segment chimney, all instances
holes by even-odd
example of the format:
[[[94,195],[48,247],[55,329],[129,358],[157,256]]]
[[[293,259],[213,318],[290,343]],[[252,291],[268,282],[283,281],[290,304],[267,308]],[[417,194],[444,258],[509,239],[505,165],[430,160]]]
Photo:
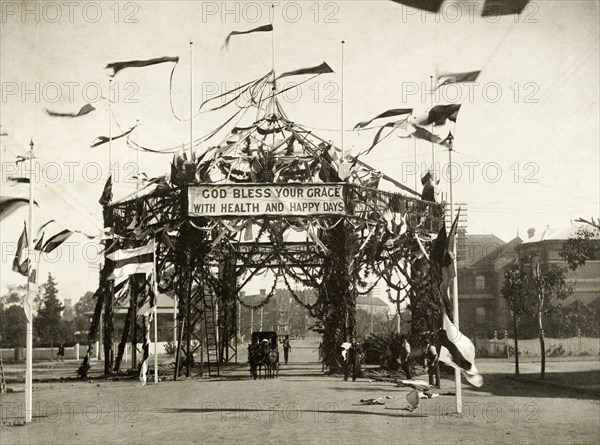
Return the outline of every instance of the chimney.
[[[260,296],[266,296],[266,290],[264,289],[260,289]]]
[[[239,294],[239,298],[242,299],[245,297],[246,293],[245,291],[240,291]]]
[[[535,234],[535,228],[530,228],[527,230],[528,238],[532,238]]]

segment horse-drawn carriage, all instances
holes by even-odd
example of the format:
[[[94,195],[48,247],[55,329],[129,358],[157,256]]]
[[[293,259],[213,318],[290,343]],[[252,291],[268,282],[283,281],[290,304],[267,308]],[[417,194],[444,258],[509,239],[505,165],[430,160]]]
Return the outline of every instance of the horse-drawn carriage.
[[[269,378],[278,377],[279,363],[279,357],[277,333],[273,331],[260,331],[258,332],[253,332],[251,338],[251,343],[248,347],[248,359],[250,366],[251,377],[254,379],[261,377],[261,370],[265,378]]]

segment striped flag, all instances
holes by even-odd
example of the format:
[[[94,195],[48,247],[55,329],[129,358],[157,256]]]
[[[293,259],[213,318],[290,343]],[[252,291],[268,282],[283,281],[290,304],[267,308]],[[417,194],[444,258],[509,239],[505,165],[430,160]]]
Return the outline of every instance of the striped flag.
[[[68,229],[64,229],[59,232],[49,237],[43,244],[41,251],[45,253],[50,253],[58,247],[74,233]]]
[[[5,218],[20,207],[28,204],[29,200],[28,192],[29,178],[21,177],[15,177],[9,176],[6,182],[3,182],[0,192],[0,221]],[[33,205],[37,205],[36,201]]]
[[[447,118],[453,122],[456,122],[457,116],[461,106],[461,104],[449,104],[447,105],[439,105],[432,107],[427,116],[422,116],[418,118],[416,124],[419,125],[441,125],[445,124]]]
[[[24,197],[12,196],[0,196],[0,221],[8,216],[20,207],[28,204],[28,199]]]
[[[442,144],[442,139],[436,135],[423,128],[418,126],[414,126],[415,130],[409,136],[419,139],[421,139],[438,144]]]
[[[354,126],[354,130],[360,129],[368,126],[373,121],[378,119],[397,116],[401,115],[410,114],[413,112],[413,108],[404,108],[402,109],[391,109],[384,112],[367,121],[363,121],[358,123]]]
[[[483,384],[483,378],[480,374],[475,365],[475,348],[471,340],[460,332],[456,326],[451,322],[446,313],[443,313],[443,329],[441,332],[441,347],[439,356],[439,360],[456,369],[461,371],[469,383],[480,388]]]
[[[28,289],[24,295],[23,304],[23,308],[28,321],[31,322],[33,318],[33,302],[37,292],[36,279],[37,273],[34,267],[34,262],[30,260],[28,252],[28,238],[26,224],[24,224],[24,228],[22,233],[19,238],[18,242],[17,251],[13,263],[13,270],[22,275],[28,277]]]
[[[144,326],[144,338],[142,348],[142,358],[140,366],[140,372],[139,377],[142,385],[146,385],[148,366],[150,338],[150,325],[154,318],[155,325],[155,337],[156,335],[156,330],[157,314],[156,310],[157,306],[157,293],[156,286],[153,285],[146,301],[142,307],[138,309],[137,316],[143,316]],[[157,338],[155,338],[154,350],[155,358],[155,373],[158,373],[157,358]]]
[[[142,349],[142,356],[141,361],[139,367],[140,372],[139,374],[139,378],[142,383],[142,386],[146,384],[147,380],[147,376],[149,353],[149,346],[150,340],[149,336],[150,326],[150,316],[144,316],[144,339]]]
[[[154,290],[148,293],[148,297],[144,304],[139,308],[137,312],[137,316],[153,316],[154,310],[157,305],[157,296]]]
[[[100,205],[105,206],[109,204],[112,198],[112,175],[109,175],[108,179],[107,180],[103,189],[103,191],[99,200]]]
[[[472,82],[476,81],[481,72],[480,69],[479,71],[461,72],[462,73],[452,72],[442,73],[438,74],[439,78],[438,80],[436,89],[446,85],[460,83]]]
[[[117,250],[105,256],[116,263],[113,273],[108,279],[115,280],[115,286],[119,285],[131,275],[138,274],[142,274],[149,275],[153,273],[154,259],[154,244],[152,241],[147,245],[135,248]]]
[[[24,276],[28,276],[29,261],[28,248],[28,241],[27,228],[25,223],[23,230],[18,240],[17,245],[17,249],[13,263],[12,270]]]
[[[35,298],[38,292],[38,288],[36,284],[32,282],[32,279],[36,277],[34,273],[30,279],[29,289],[26,292],[23,303],[23,308],[28,322],[32,322],[33,318],[33,307]]]
[[[456,236],[458,221],[460,214],[460,207],[451,226],[450,233],[447,234],[444,222],[439,233],[432,246],[431,253],[431,261],[437,265],[441,271],[441,281],[439,285],[439,289],[444,299],[449,302],[449,290],[450,284],[456,275],[455,260],[455,256],[453,252],[454,238]]]

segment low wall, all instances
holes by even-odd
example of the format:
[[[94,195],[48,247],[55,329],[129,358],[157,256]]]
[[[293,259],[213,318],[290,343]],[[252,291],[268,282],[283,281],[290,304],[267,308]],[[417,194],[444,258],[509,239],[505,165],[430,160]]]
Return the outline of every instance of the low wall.
[[[25,362],[25,348],[1,348],[0,351],[3,361],[7,363],[18,362]],[[44,361],[57,360],[58,347],[52,348],[33,348],[33,361]],[[70,347],[65,347],[64,360],[82,360],[87,352],[87,345],[77,344]],[[102,357],[103,351],[99,351],[99,342],[96,342],[93,349],[92,357],[97,359]],[[131,344],[128,343],[125,350],[123,360],[126,363],[131,360]],[[167,342],[158,342],[156,346],[159,355],[165,353],[165,346]],[[150,343],[149,348],[150,355],[154,355],[155,347],[154,343]],[[138,346],[138,357],[141,357],[142,345],[141,342]],[[117,353],[118,343],[115,343],[113,349],[115,354]]]
[[[0,349],[3,361],[8,362],[25,361],[25,348],[19,347],[21,348],[4,348]],[[33,355],[32,357],[34,361],[42,361],[57,360],[58,346],[51,348],[33,348]],[[84,356],[87,350],[87,346],[77,344],[70,347],[65,347],[64,359],[69,360],[73,359],[78,360]]]

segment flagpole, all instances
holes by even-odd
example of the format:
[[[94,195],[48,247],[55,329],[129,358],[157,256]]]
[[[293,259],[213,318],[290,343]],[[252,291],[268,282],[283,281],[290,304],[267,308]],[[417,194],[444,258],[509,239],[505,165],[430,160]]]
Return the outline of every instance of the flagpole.
[[[112,314],[114,294],[114,283],[109,282],[109,287],[108,291],[104,296],[98,298],[104,298],[104,317],[100,319],[100,327],[101,333],[98,347],[104,347],[105,374],[111,374],[112,336],[112,328],[114,324],[114,312]],[[110,179],[110,185],[112,191],[112,79],[109,79],[108,98],[108,122],[109,142],[108,167],[108,176],[107,185]],[[103,339],[103,335],[108,335],[107,339]]]
[[[457,331],[459,327],[458,288],[457,269],[456,246],[457,233],[452,238],[452,246],[451,246],[454,258],[452,266],[454,270],[452,285],[453,323],[456,325]],[[452,161],[453,141],[449,140],[449,185],[451,224],[452,226],[454,220],[453,180],[452,173]],[[455,368],[454,372],[455,380],[455,394],[456,410],[458,414],[462,414],[462,396],[461,375],[460,370]]]
[[[414,190],[417,191],[418,185],[418,175],[419,177],[417,166],[417,138],[413,136],[413,141],[414,161],[415,174],[414,185]],[[416,117],[414,117],[414,122],[416,125]]]
[[[136,192],[139,191],[140,183],[139,159],[139,119],[136,119],[136,167],[137,171],[136,188]]]
[[[189,161],[192,162],[193,160],[193,42],[189,42],[190,60],[190,156]]]
[[[113,345],[112,340],[114,321],[114,314],[113,310],[114,302],[114,282],[109,282],[109,292],[105,297],[104,306],[105,316],[103,321],[106,325],[103,334],[108,336],[107,341],[104,341],[103,345],[105,349],[104,361],[105,363],[105,374],[110,374],[112,370]],[[108,120],[109,128],[109,149],[108,170],[109,178],[112,177],[112,79],[109,79],[109,92],[108,90],[109,112]],[[112,186],[112,179],[111,180],[111,188]]]
[[[343,39],[341,42],[341,126],[340,124],[341,132],[341,139],[342,161],[345,157],[344,146],[344,48],[345,42]]]
[[[430,113],[433,106],[434,101],[433,98],[434,91],[433,88],[433,76],[430,76]],[[432,140],[431,144],[432,160],[432,175],[435,171],[435,156],[434,143]],[[433,135],[433,132],[434,122],[431,122],[431,132]]]
[[[111,97],[112,87],[112,79],[109,79],[108,103],[109,114],[108,118],[109,122],[108,121],[109,127],[109,151],[108,166],[108,170],[109,176],[111,175],[112,161],[112,101]]]
[[[271,101],[272,111],[273,117],[276,116],[276,98],[275,100],[277,84],[276,83],[275,60],[275,31],[274,27],[275,11],[275,6],[273,2],[271,4],[271,23],[272,29],[271,33],[272,41],[272,76],[273,81],[272,88],[272,97]],[[273,132],[272,137],[272,147],[276,146],[275,145],[275,132]],[[272,124],[275,125],[275,123]]]
[[[271,5],[271,27],[273,28],[271,32],[272,42],[272,62],[273,80],[275,80],[275,49],[274,28],[274,10],[275,6],[272,2]]]
[[[158,343],[158,326],[157,328],[158,321],[157,317],[158,297],[157,274],[156,256],[156,241],[153,237],[152,243],[153,241],[153,290],[155,299],[154,304],[154,370],[154,380],[155,384],[158,384],[158,349],[157,351]]]
[[[29,306],[29,311],[26,329],[26,364],[25,387],[25,423],[30,423],[32,420],[32,362],[33,316],[33,311],[30,293],[32,289],[30,280],[31,278],[33,255],[33,212],[34,200],[33,196],[34,191],[33,187],[34,179],[33,169],[34,147],[32,139],[30,143],[29,164],[30,173],[29,178],[29,216],[28,214],[30,235],[27,237],[28,243],[28,265],[26,295],[27,303]]]
[[[271,33],[272,41],[272,77],[273,81],[272,86],[272,98],[271,102],[272,110],[272,114],[275,115],[276,106],[275,105],[276,82],[275,61],[275,40],[274,19],[275,15],[274,14],[274,10],[275,6],[274,3],[271,3],[271,23],[272,29]],[[273,146],[275,139],[275,133],[273,133]]]

